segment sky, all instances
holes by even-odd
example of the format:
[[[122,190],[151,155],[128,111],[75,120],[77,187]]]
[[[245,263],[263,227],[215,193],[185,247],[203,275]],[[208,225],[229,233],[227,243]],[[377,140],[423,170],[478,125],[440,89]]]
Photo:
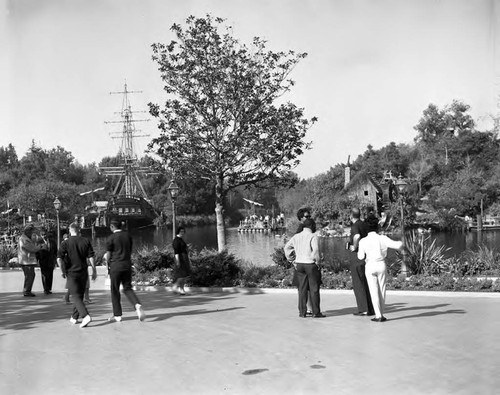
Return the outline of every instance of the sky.
[[[492,128],[491,116],[500,112],[500,0],[137,0],[0,0],[0,146],[14,145],[20,158],[25,154],[33,141],[44,150],[62,146],[81,164],[98,163],[103,157],[117,155],[120,140],[112,138],[121,128],[103,122],[120,120],[121,96],[109,93],[123,90],[125,81],[129,90],[142,91],[130,97],[132,109],[147,112],[147,102],[162,103],[165,99],[160,73],[152,59],[151,43],[168,43],[175,38],[169,28],[175,23],[182,24],[189,15],[204,17],[207,13],[226,19],[237,39],[249,45],[255,35],[267,39],[269,49],[307,52],[308,56],[297,65],[291,76],[297,86],[284,98],[304,108],[306,117],[319,117],[305,139],[312,142],[312,148],[301,157],[301,163],[294,171],[303,179],[327,172],[331,166],[357,158],[371,144],[376,150],[390,143],[412,143],[416,135],[414,128],[430,103],[443,107],[459,99],[471,106],[471,114],[478,123],[479,131]],[[137,126],[141,133],[150,135],[137,140],[137,150],[142,151],[150,140],[159,135],[155,120],[145,113],[135,117],[152,119]]]

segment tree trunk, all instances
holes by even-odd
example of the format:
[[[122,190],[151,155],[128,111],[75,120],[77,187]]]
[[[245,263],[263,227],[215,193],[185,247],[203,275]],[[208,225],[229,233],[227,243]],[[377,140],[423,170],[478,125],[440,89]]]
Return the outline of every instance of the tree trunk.
[[[226,246],[225,227],[223,209],[224,196],[223,189],[223,181],[222,177],[217,180],[216,187],[216,204],[215,211],[216,215],[217,235],[218,251],[221,252],[226,250]]]

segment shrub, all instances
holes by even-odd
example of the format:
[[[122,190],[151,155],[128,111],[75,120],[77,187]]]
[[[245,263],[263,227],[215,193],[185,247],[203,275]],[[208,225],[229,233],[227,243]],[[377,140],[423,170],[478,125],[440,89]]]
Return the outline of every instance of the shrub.
[[[17,249],[16,247],[4,244],[0,244],[0,266],[3,267],[10,267],[9,260],[17,256]]]
[[[273,262],[278,266],[287,269],[293,267],[293,264],[286,259],[285,254],[283,248],[277,247],[279,248],[275,248],[274,252],[271,256]]]
[[[446,270],[447,266],[447,260],[445,256],[445,252],[449,251],[451,248],[436,245],[436,240],[430,241],[432,237],[413,231],[405,237],[406,259],[407,267],[411,274],[422,274],[429,275],[438,274]],[[402,253],[399,252],[397,262],[400,267],[403,256]]]
[[[494,250],[480,244],[477,251],[467,250],[461,254],[460,264],[458,268],[462,275],[473,275],[484,274],[497,271],[499,267],[499,254]]]
[[[279,266],[271,266],[263,267],[252,265],[248,265],[241,271],[239,276],[238,285],[244,287],[286,287],[291,286],[294,268],[287,269]]]
[[[350,272],[346,270],[342,271],[343,272],[336,273],[326,270],[322,270],[322,287],[329,289],[352,289],[352,280]]]
[[[492,291],[496,292],[500,292],[500,278],[497,278],[493,283],[491,289]]]
[[[155,246],[152,248],[144,247],[136,251],[132,256],[132,262],[135,268],[137,273],[150,273],[160,269],[165,269],[174,267],[174,259],[173,252],[167,249],[161,250]]]
[[[191,267],[192,271],[189,283],[194,286],[217,286],[221,287],[228,286],[234,286],[237,282],[240,271],[239,260],[232,254],[225,251],[220,253],[215,250],[210,250],[205,248],[199,252],[194,252],[191,257]]]

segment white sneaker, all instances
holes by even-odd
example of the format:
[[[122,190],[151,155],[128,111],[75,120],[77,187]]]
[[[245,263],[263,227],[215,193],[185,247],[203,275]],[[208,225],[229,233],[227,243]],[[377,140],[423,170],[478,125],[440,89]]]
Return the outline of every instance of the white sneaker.
[[[144,321],[144,320],[146,316],[144,310],[143,310],[141,305],[137,305],[136,310],[137,315],[140,321]]]
[[[70,320],[69,320],[71,324],[77,324],[78,322],[78,320],[73,318],[74,317],[70,317]]]
[[[87,326],[92,320],[90,316],[91,315],[86,315],[83,319],[81,325],[80,323],[80,328],[83,328]]]
[[[110,322],[120,322],[122,321],[122,317],[120,316],[111,316],[113,317],[109,317],[108,320]]]

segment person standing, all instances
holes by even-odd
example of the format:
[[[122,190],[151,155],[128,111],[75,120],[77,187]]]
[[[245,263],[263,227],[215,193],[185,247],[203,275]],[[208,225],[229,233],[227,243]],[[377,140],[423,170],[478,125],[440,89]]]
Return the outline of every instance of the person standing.
[[[62,272],[62,277],[67,279],[66,284],[71,295],[74,306],[70,321],[72,324],[76,324],[79,318],[83,317],[80,327],[84,329],[92,320],[86,307],[83,300],[86,285],[88,278],[88,266],[87,259],[92,267],[92,280],[97,279],[97,274],[94,257],[95,255],[91,242],[79,234],[79,226],[77,222],[72,222],[69,227],[70,237],[62,243],[58,252],[57,260]]]
[[[178,229],[177,234],[172,243],[174,254],[176,266],[176,280],[173,286],[173,290],[181,295],[186,295],[185,291],[184,286],[187,279],[191,273],[190,262],[188,254],[188,250],[187,243],[182,239],[185,234],[185,229],[182,225]]]
[[[297,211],[296,215],[298,220],[299,220],[299,224],[296,231],[296,234],[301,232],[303,229],[303,223],[306,219],[311,218],[311,211],[312,211],[310,207],[302,207]],[[310,295],[308,294],[306,299],[307,305],[306,315],[312,316],[312,308]],[[299,287],[299,282],[297,272],[295,269],[292,280],[292,286],[296,286]],[[315,233],[316,229],[315,223],[312,231]]]
[[[354,259],[356,260],[350,263],[350,269],[353,289],[357,305],[358,311],[352,315],[361,316],[370,316],[374,315],[373,306],[365,273],[365,262]],[[368,232],[367,224],[360,219],[360,212],[359,208],[353,208],[351,211],[351,230],[349,248],[351,252],[357,252],[360,240],[367,236]]]
[[[46,295],[52,294],[53,274],[56,263],[57,257],[57,244],[55,240],[54,236],[52,232],[47,232],[43,229],[40,233],[40,240],[42,244],[38,256],[39,263],[43,288]]]
[[[111,322],[120,322],[122,319],[122,311],[120,291],[120,286],[123,286],[123,291],[129,301],[135,309],[138,317],[141,322],[146,318],[141,304],[132,287],[132,264],[131,260],[132,246],[132,239],[129,234],[121,229],[122,225],[118,219],[112,219],[110,225],[111,233],[106,242],[106,252],[104,256],[104,260],[109,269],[111,294],[113,312],[113,316],[107,320]]]
[[[386,289],[386,264],[385,260],[388,248],[403,250],[403,242],[393,240],[386,236],[378,234],[379,220],[373,213],[370,213],[366,220],[368,227],[368,235],[359,242],[359,248],[357,254],[358,260],[366,259],[366,264],[365,271],[374,310],[375,310],[375,317],[371,321],[378,322],[383,322],[387,320],[384,316],[385,299]]]
[[[28,224],[24,229],[22,234],[19,239],[18,246],[18,261],[22,268],[24,273],[24,278],[23,293],[24,297],[33,297],[37,295],[32,293],[32,289],[35,277],[35,268],[38,263],[36,254],[40,251],[40,248],[32,239],[34,231],[34,227],[32,224]]]
[[[307,217],[303,222],[303,230],[295,235],[288,241],[284,247],[285,256],[290,261],[294,259],[293,254],[295,258],[294,266],[297,272],[299,293],[298,302],[299,316],[304,318],[306,317],[308,293],[310,293],[310,299],[312,307],[312,318],[323,318],[326,316],[321,313],[320,306],[320,271],[318,265],[320,259],[318,239],[313,232],[315,225],[314,221]]]

